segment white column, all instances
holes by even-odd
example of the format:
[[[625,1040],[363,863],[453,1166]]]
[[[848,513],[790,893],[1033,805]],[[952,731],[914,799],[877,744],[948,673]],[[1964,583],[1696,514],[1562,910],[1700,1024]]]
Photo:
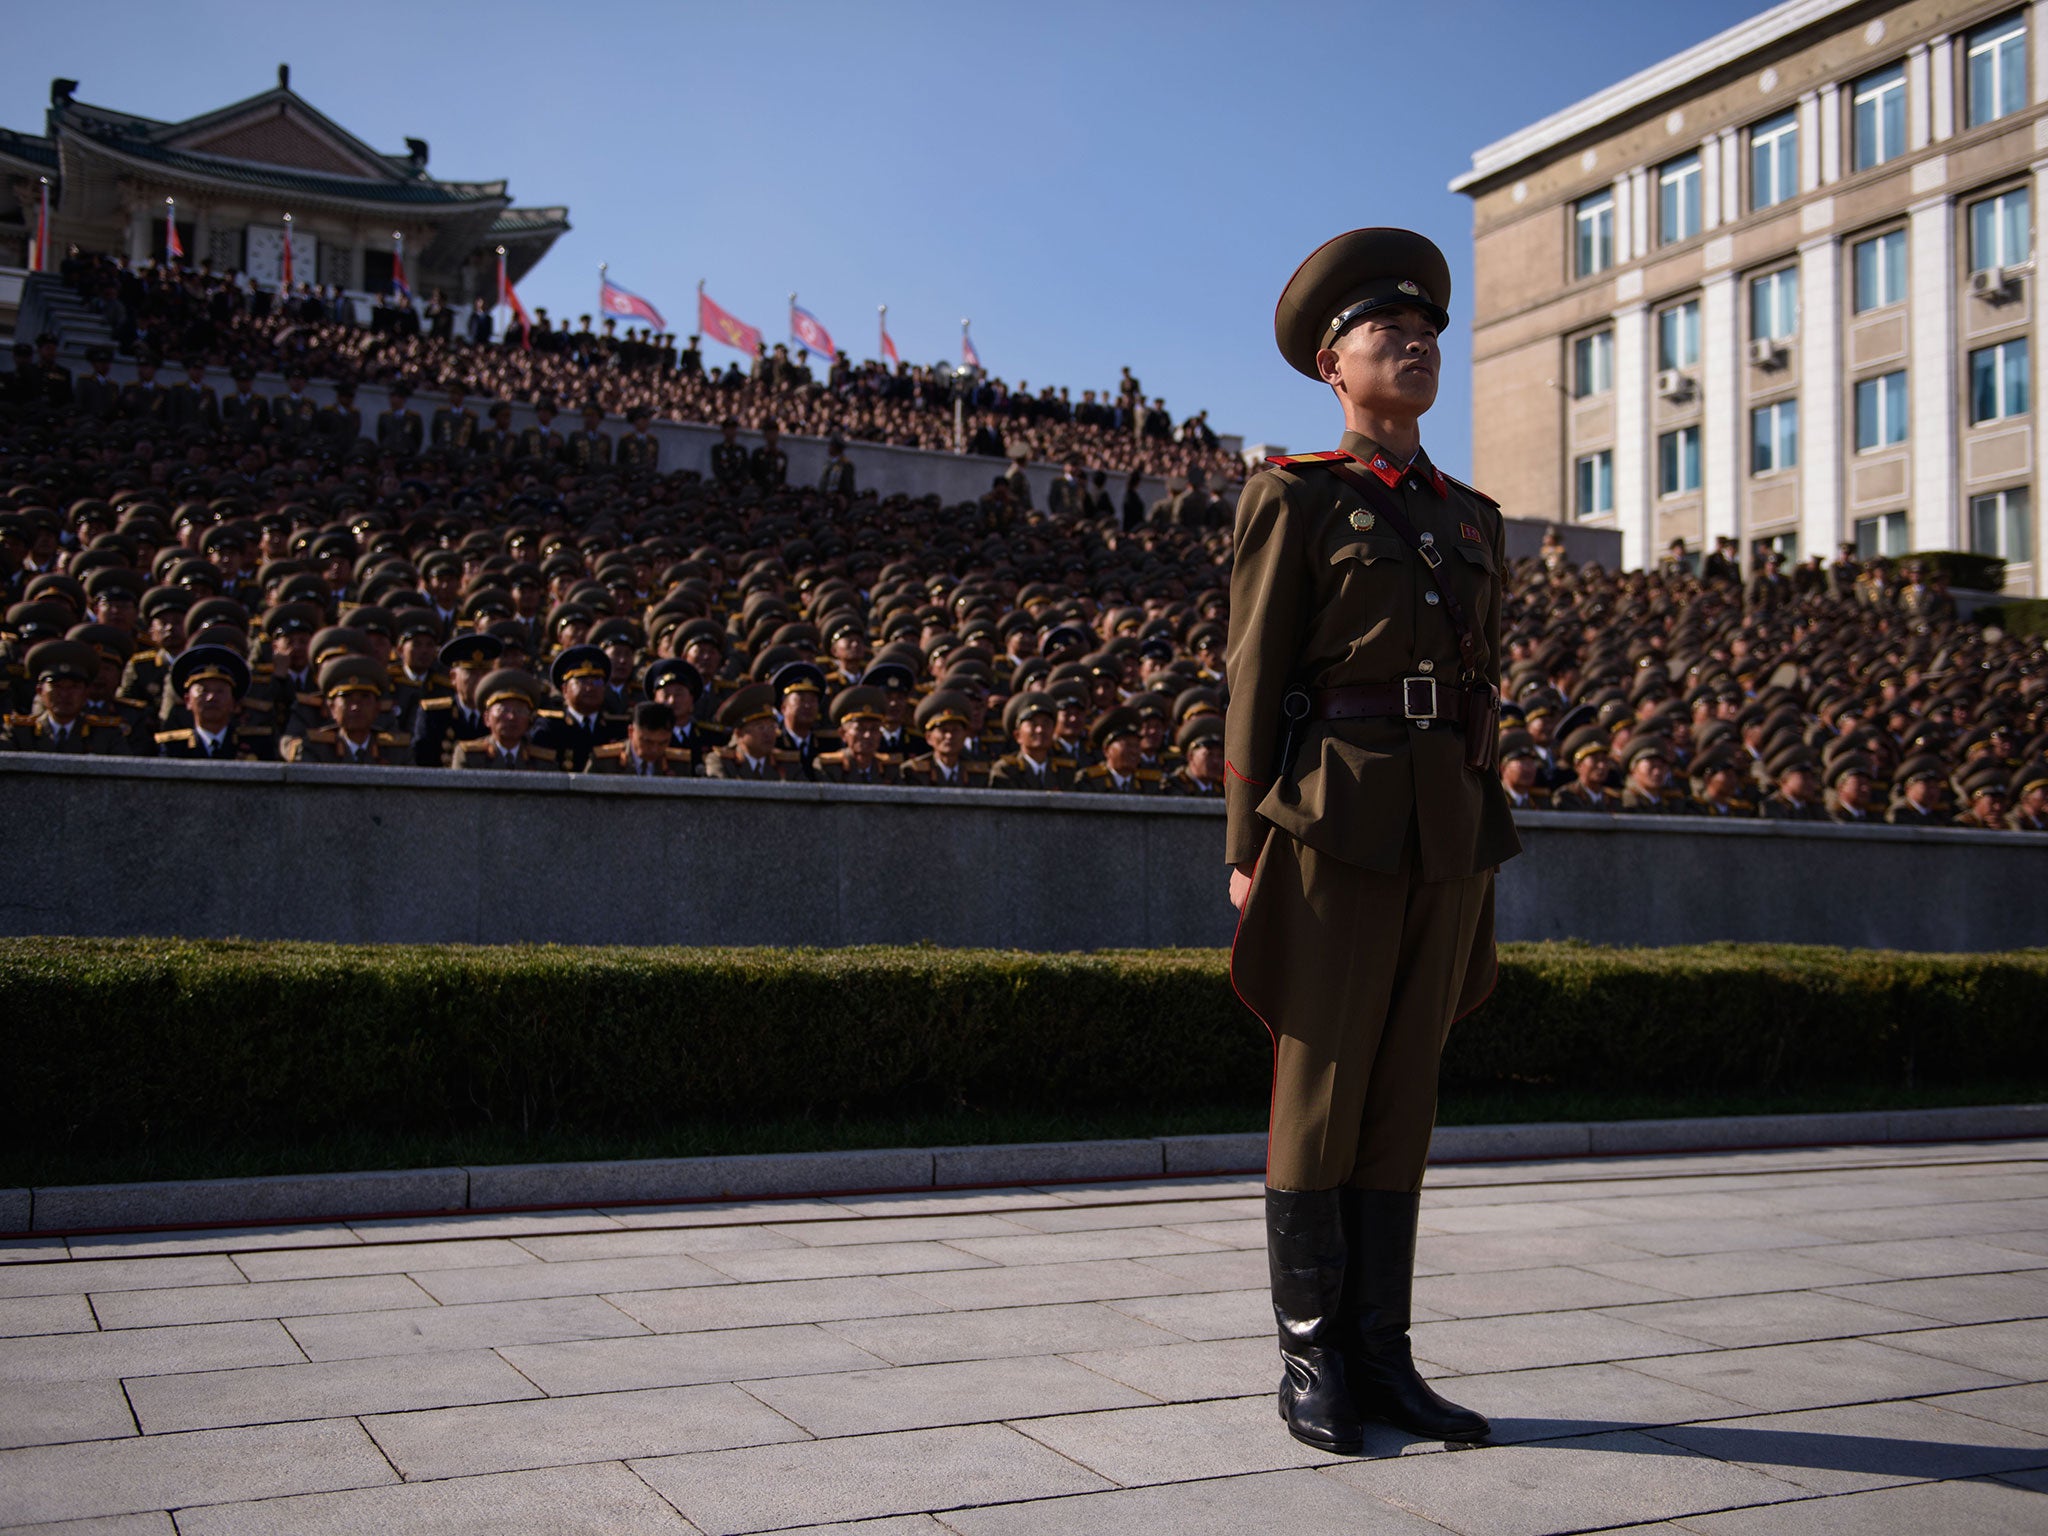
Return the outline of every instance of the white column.
[[[1818,114],[1820,133],[1820,177],[1823,184],[1832,184],[1841,178],[1841,111],[1839,86],[1831,83],[1821,89],[1818,99]]]
[[[1646,168],[1637,168],[1629,174],[1633,203],[1633,235],[1631,243],[1632,259],[1646,255],[1652,247],[1652,207],[1658,197],[1650,173]]]
[[[1703,230],[1714,230],[1721,221],[1720,193],[1721,189],[1720,164],[1720,142],[1718,137],[1707,137],[1699,147],[1702,226]]]
[[[1956,397],[1956,283],[1952,200],[1943,196],[1913,206],[1909,212],[1910,356],[1912,360],[1909,384],[1913,478],[1911,545],[1918,550],[1953,549],[1961,532],[1956,503],[1957,420]]]
[[[1702,287],[1701,314],[1702,485],[1704,508],[1704,539],[1739,534],[1741,494],[1745,466],[1741,396],[1743,368],[1739,326],[1738,277],[1731,271],[1708,277]]]
[[[127,235],[128,253],[131,265],[138,267],[150,259],[154,229],[153,210],[149,205],[130,205]],[[53,239],[53,248],[61,252],[62,246]],[[48,265],[49,270],[55,270],[54,258]],[[162,204],[159,200],[154,206],[158,211]],[[57,201],[52,194],[53,205]]]
[[[1648,305],[1637,304],[1614,311],[1615,384],[1615,437],[1613,479],[1615,508],[1623,540],[1621,561],[1623,570],[1638,570],[1654,563],[1654,499],[1650,482],[1649,401],[1651,392]]]
[[[1933,41],[1929,51],[1930,68],[1931,138],[1936,142],[1944,141],[1953,135],[1955,128],[1954,71],[1954,53],[1953,38],[1943,37]]]
[[[1820,125],[1817,95],[1807,92],[1798,98],[1797,108],[1799,167],[1799,190],[1803,193],[1813,192],[1820,184]]]
[[[1718,135],[1721,151],[1722,203],[1728,222],[1736,222],[1742,216],[1740,170],[1741,157],[1735,131],[1727,128]]]
[[[1632,215],[1632,183],[1629,174],[1625,173],[1615,179],[1612,186],[1614,234],[1614,257],[1617,265],[1623,265],[1630,261],[1636,253],[1631,247]]]
[[[1801,244],[1799,258],[1801,388],[1799,405],[1801,509],[1801,558],[1818,553],[1831,557],[1841,534],[1843,444],[1839,278],[1840,251],[1838,238],[1826,237]]]
[[[1927,147],[1930,139],[1930,100],[1928,52],[1924,45],[1916,45],[1908,51],[1906,66],[1906,93],[1907,149],[1915,153]]]
[[[2048,102],[2048,0],[2037,0],[2029,9],[2027,24],[2032,47],[2031,71],[2034,102]]]
[[[2034,573],[2031,585],[2032,595],[2038,596],[2048,593],[2048,473],[2044,473],[2043,466],[2048,464],[2048,408],[2036,394],[2034,402],[2036,440],[2034,456],[2035,469],[2031,489],[2033,525],[2030,554]],[[2033,165],[2033,206],[2037,209],[2048,205],[2048,160]],[[2040,359],[2048,345],[2048,326],[2044,326],[2036,304],[2035,334],[2030,345],[2033,358]],[[2035,390],[2040,390],[2041,365],[2035,361]]]

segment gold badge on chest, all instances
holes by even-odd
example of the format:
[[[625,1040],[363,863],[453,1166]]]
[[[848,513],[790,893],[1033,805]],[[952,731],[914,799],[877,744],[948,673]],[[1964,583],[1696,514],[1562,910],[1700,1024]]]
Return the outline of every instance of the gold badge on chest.
[[[1375,526],[1376,519],[1372,512],[1365,510],[1358,510],[1351,513],[1349,517],[1350,526],[1355,530],[1362,532],[1369,531]]]

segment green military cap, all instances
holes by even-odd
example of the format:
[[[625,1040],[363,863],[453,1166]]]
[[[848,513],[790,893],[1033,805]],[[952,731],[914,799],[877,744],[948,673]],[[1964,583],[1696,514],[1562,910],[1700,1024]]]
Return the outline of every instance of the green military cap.
[[[2037,788],[2048,787],[2048,760],[2037,759],[2022,766],[2013,776],[2010,782],[2010,790],[2015,799]]]
[[[346,655],[367,656],[369,647],[362,631],[342,626],[330,626],[316,631],[310,644],[309,655],[311,661],[318,666],[335,657]],[[322,687],[324,692],[324,669]]]
[[[135,647],[133,637],[126,631],[112,625],[90,622],[76,625],[67,631],[65,638],[92,646],[104,660],[125,663],[133,654]]]
[[[5,628],[26,642],[42,638],[59,639],[76,620],[76,611],[62,602],[24,601],[10,606],[5,612]]]
[[[28,676],[37,683],[53,680],[73,680],[90,683],[97,679],[101,664],[100,652],[93,646],[81,641],[66,639],[51,639],[37,644],[28,651],[26,661]]]
[[[378,605],[364,604],[352,610],[347,616],[344,627],[363,633],[378,635],[389,640],[397,640],[399,631],[396,619],[390,610]]]
[[[160,585],[151,587],[142,593],[139,603],[140,616],[146,621],[161,613],[172,611],[184,612],[189,610],[194,601],[189,590],[181,587]]]
[[[971,702],[961,693],[948,689],[939,689],[928,695],[917,707],[913,718],[916,727],[921,733],[950,720],[966,726],[970,721]]]
[[[250,671],[246,660],[230,647],[209,644],[192,646],[178,656],[170,670],[170,683],[174,694],[182,695],[191,683],[210,678],[218,678],[228,682],[237,701],[246,695],[250,685]]]
[[[644,648],[645,638],[640,625],[630,618],[613,617],[602,620],[592,628],[587,643],[598,645],[614,642],[624,643],[636,649]]]
[[[1498,756],[1500,761],[1505,762],[1521,758],[1534,758],[1540,760],[1541,756],[1532,738],[1525,730],[1503,730],[1499,736]]]
[[[528,674],[516,668],[500,668],[487,674],[479,684],[476,697],[479,709],[488,709],[492,703],[510,698],[535,708],[537,691],[534,679]]]
[[[766,682],[750,684],[735,691],[718,710],[717,723],[726,728],[739,728],[759,720],[775,718],[776,693],[772,686]]]
[[[1674,761],[1673,751],[1667,740],[1658,735],[1647,735],[1632,742],[1626,754],[1626,764],[1632,768],[1638,761],[1648,758],[1654,758],[1669,764]]]
[[[139,572],[122,566],[106,566],[92,571],[84,582],[87,598],[95,600],[110,592],[116,592],[132,599],[139,599],[147,585],[147,579]]]
[[[857,720],[885,721],[887,717],[887,696],[880,688],[856,685],[842,690],[835,697],[830,708],[830,717],[835,725]]]
[[[1566,762],[1574,767],[1588,756],[1608,754],[1612,738],[1604,727],[1594,725],[1582,727],[1570,734],[1563,743],[1563,755]]]
[[[1224,736],[1224,714],[1214,711],[1202,711],[1189,716],[1183,721],[1175,735],[1175,745],[1184,753],[1192,752],[1196,745],[1206,742],[1221,744]]]
[[[283,602],[272,607],[263,617],[263,629],[272,636],[305,632],[320,632],[323,614],[320,608],[309,602]]]
[[[1692,764],[1692,777],[1702,781],[1716,772],[1741,772],[1743,758],[1733,746],[1725,746],[1706,751],[1695,758]]]
[[[318,688],[324,697],[331,698],[350,692],[369,692],[381,695],[387,690],[389,679],[386,668],[373,657],[357,654],[341,654],[333,657],[320,666],[318,674]]]
[[[1089,741],[1091,750],[1100,753],[1114,740],[1124,737],[1134,737],[1142,734],[1143,718],[1137,709],[1129,707],[1117,707],[1106,711],[1095,723],[1090,732]]]
[[[1041,689],[1030,689],[1018,693],[1009,700],[1003,709],[1002,722],[1005,730],[1013,734],[1024,719],[1033,715],[1045,715],[1056,719],[1059,711],[1058,701]]]
[[[730,648],[729,636],[724,627],[716,621],[708,618],[697,618],[683,625],[677,633],[677,647],[685,649],[694,644],[705,643],[716,647],[723,653]]]
[[[1831,788],[1842,778],[1854,774],[1873,779],[1881,777],[1873,759],[1859,753],[1847,753],[1836,759],[1826,772],[1826,783]]]
[[[1364,228],[1339,235],[1317,248],[1289,279],[1276,306],[1274,324],[1277,346],[1289,365],[1310,378],[1320,378],[1316,363],[1317,352],[1331,346],[1352,322],[1375,311],[1403,305],[1420,308],[1440,331],[1447,327],[1451,279],[1447,262],[1437,246],[1419,233],[1391,228]]]

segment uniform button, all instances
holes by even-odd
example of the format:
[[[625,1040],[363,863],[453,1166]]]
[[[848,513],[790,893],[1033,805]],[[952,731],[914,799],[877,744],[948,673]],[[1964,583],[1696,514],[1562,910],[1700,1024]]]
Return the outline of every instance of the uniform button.
[[[1431,606],[1436,606],[1440,601],[1439,594],[1433,590],[1424,593],[1425,602]]]
[[[1432,660],[1424,659],[1417,664],[1418,671],[1423,674],[1428,674],[1433,672],[1434,664]]]

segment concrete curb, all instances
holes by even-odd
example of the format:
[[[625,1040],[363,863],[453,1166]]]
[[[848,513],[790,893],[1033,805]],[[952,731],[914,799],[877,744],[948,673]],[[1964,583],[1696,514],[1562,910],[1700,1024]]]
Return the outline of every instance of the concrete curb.
[[[671,1204],[801,1196],[906,1193],[923,1190],[1127,1181],[1259,1173],[1266,1157],[1263,1133],[1122,1140],[450,1168],[0,1190],[0,1235],[50,1235],[160,1228],[275,1224],[545,1208]],[[1437,1165],[1757,1149],[2048,1137],[2048,1103],[1916,1110],[1684,1119],[1441,1127],[1434,1134],[1430,1161]]]

